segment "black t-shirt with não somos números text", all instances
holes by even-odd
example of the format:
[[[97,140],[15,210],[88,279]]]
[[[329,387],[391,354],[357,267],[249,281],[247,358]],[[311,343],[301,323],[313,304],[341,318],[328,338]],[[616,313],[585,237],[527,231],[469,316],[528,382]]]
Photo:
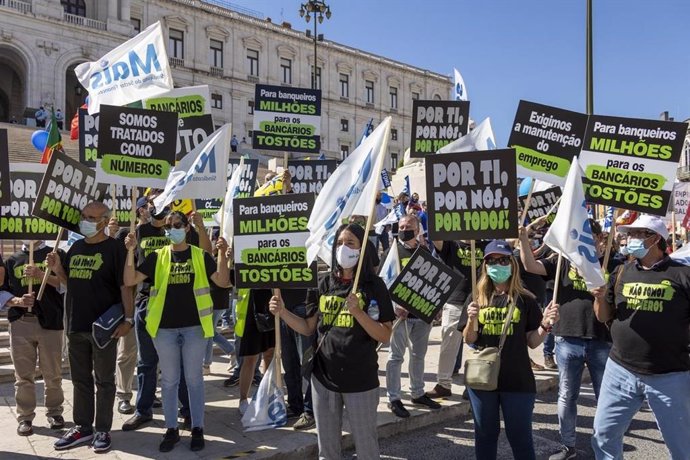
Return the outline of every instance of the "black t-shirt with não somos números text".
[[[307,319],[318,313],[317,334],[316,343],[320,343],[323,332],[328,331],[321,347],[315,357],[314,377],[329,390],[341,393],[363,392],[379,387],[377,341],[372,338],[349,312],[345,300],[351,290],[352,282],[344,283],[327,273],[320,276],[318,288],[309,290],[307,296]],[[393,321],[395,317],[389,293],[382,279],[376,276],[366,280],[360,280],[359,291],[362,295],[359,306],[367,313],[372,300],[376,300],[379,308],[379,322],[383,323]]]
[[[614,319],[611,325],[613,344],[609,357],[629,371],[644,374],[661,374],[686,371],[690,370],[690,357],[688,353],[690,318],[690,267],[680,264],[666,256],[649,270],[643,269],[636,260],[618,267],[609,278],[606,301],[615,308]]]
[[[122,242],[113,238],[107,238],[97,243],[88,243],[83,239],[75,241],[63,261],[63,268],[67,276],[66,306],[68,314],[69,332],[91,332],[92,323],[96,320],[112,306],[122,302],[121,291],[123,284],[123,273],[126,256],[126,249]]]
[[[189,327],[201,325],[194,292],[194,284],[195,276],[200,275],[194,272],[191,254],[191,246],[182,251],[171,251],[171,265],[167,289],[161,321],[159,327],[164,329]],[[147,276],[150,284],[155,280],[156,264],[158,256],[158,252],[153,252],[146,257],[143,262],[137,267],[137,271]],[[210,254],[204,252],[204,261],[209,284],[215,286],[210,278],[216,270],[216,263]]]

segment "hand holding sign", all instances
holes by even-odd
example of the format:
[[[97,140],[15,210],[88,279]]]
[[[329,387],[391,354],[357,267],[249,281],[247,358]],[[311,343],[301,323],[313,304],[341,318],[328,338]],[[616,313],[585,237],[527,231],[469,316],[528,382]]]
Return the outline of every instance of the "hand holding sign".
[[[543,314],[543,320],[546,324],[551,325],[555,324],[559,319],[559,305],[551,301],[548,305]]]
[[[468,320],[470,323],[474,321],[478,316],[480,310],[480,306],[477,302],[473,301],[467,307],[467,312]]]

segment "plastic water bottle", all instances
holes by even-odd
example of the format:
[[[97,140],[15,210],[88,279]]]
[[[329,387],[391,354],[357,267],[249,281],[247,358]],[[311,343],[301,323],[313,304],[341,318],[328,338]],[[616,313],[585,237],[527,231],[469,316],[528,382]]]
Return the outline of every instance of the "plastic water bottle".
[[[376,300],[371,300],[371,301],[368,308],[368,314],[373,320],[378,321],[379,319],[379,314],[380,312],[378,304]]]

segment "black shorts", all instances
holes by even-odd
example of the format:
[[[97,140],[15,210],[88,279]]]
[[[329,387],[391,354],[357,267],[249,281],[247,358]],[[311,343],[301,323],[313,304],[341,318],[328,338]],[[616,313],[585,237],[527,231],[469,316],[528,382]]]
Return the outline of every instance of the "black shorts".
[[[260,332],[257,327],[255,317],[255,308],[262,312],[268,312],[268,305],[271,295],[271,291],[262,289],[260,290],[252,290],[251,295],[252,297],[249,302],[243,336],[241,337],[238,355],[243,357],[257,355],[275,347],[275,331],[265,332]]]

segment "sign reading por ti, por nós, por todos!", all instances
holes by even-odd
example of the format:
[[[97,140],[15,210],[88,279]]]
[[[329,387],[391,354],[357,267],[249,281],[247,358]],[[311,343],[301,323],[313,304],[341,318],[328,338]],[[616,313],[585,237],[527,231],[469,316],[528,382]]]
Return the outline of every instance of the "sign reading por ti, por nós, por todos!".
[[[469,101],[438,101],[434,100],[428,101],[413,100],[411,142],[410,157],[422,157],[432,154],[453,141],[467,134],[469,119]]]

